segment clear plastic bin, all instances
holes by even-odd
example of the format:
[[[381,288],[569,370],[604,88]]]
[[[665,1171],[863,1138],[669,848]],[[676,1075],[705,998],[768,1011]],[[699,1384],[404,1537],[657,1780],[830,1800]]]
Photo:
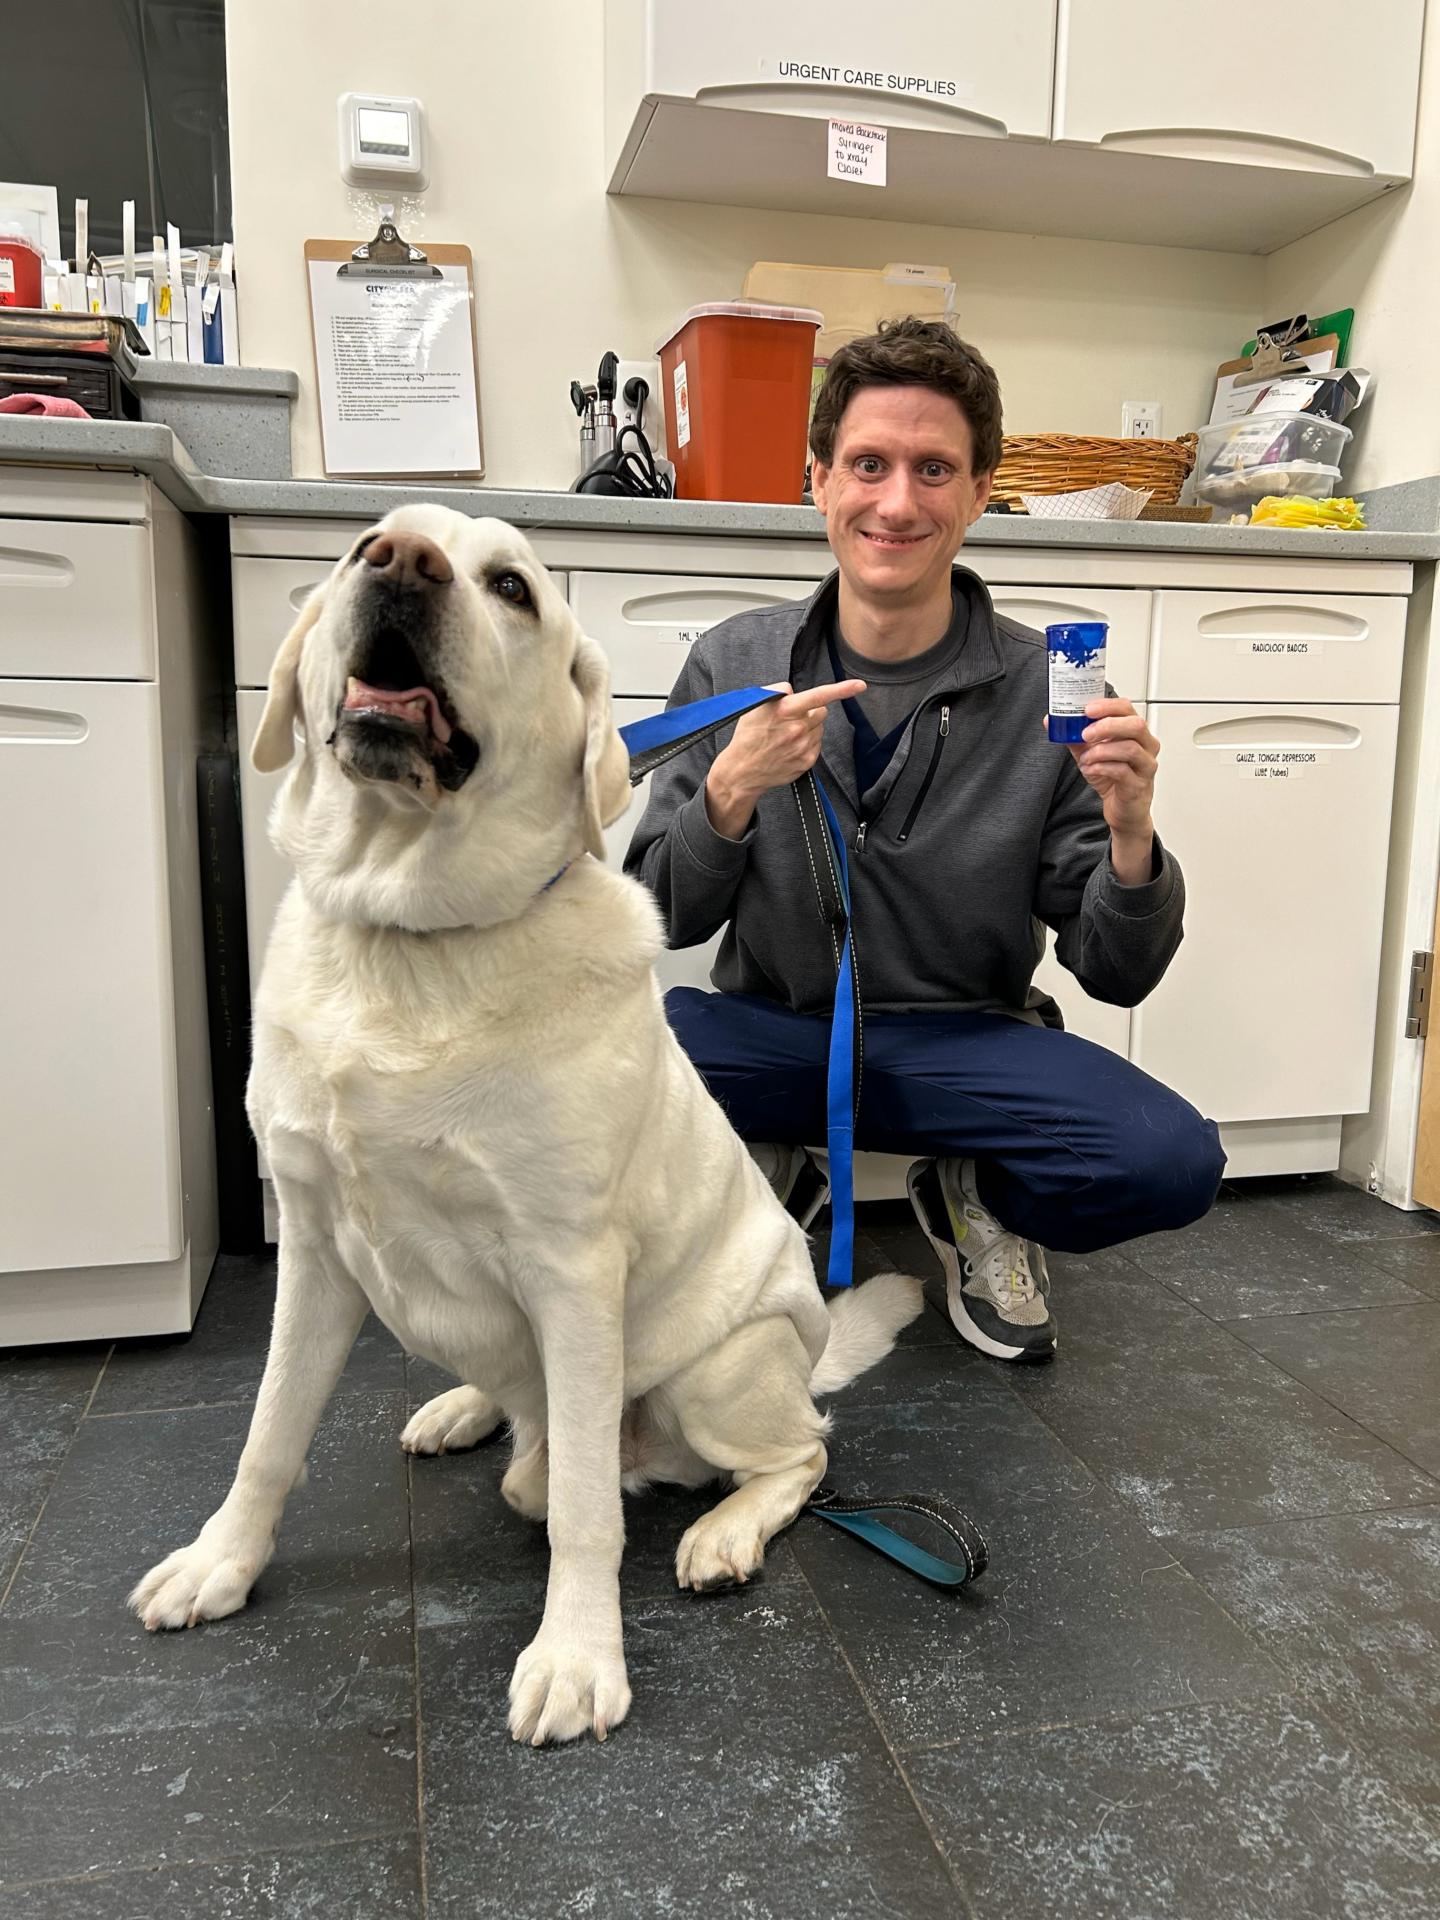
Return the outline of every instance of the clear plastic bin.
[[[1195,487],[1196,499],[1228,512],[1247,510],[1265,496],[1301,495],[1313,498],[1331,498],[1341,477],[1341,459],[1352,436],[1350,428],[1314,415],[1271,410],[1198,430]]]

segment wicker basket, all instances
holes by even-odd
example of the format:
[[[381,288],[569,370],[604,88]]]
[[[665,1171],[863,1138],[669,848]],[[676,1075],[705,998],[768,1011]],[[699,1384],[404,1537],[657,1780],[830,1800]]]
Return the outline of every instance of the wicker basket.
[[[1022,494],[1059,494],[1119,482],[1133,487],[1150,489],[1155,503],[1174,504],[1195,460],[1196,436],[1187,434],[1176,440],[1090,437],[1052,434],[1032,436],[1006,436],[992,491],[994,498],[1020,509]]]

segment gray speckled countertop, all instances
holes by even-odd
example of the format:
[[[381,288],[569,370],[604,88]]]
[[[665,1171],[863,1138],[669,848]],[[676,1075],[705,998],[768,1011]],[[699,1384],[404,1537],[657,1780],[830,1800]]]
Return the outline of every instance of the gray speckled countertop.
[[[188,513],[372,519],[401,504],[440,498],[464,513],[496,516],[520,526],[814,540],[823,538],[823,519],[814,509],[760,504],[645,501],[428,483],[403,485],[317,479],[241,480],[219,478],[199,471],[171,429],[157,424],[99,422],[0,416],[0,462],[123,469],[148,474],[175,505]],[[1426,481],[1367,494],[1374,519],[1390,523],[1358,534],[1243,528],[1186,523],[1041,520],[1019,515],[987,515],[968,533],[968,544],[1420,561],[1440,558],[1434,482]]]

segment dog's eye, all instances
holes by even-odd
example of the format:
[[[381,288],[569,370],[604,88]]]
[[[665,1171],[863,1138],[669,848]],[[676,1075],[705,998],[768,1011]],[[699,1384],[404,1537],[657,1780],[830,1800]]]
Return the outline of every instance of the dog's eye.
[[[515,606],[532,607],[534,603],[528,583],[518,573],[507,571],[495,575],[491,582],[492,590]]]

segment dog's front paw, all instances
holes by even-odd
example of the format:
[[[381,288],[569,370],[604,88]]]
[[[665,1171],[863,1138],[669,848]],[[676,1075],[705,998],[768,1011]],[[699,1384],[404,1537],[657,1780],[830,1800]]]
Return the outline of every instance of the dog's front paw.
[[[726,1501],[691,1526],[681,1540],[676,1557],[676,1578],[680,1588],[704,1592],[747,1582],[764,1562],[764,1538],[753,1520],[725,1514]]]
[[[476,1445],[493,1431],[503,1418],[501,1410],[481,1389],[466,1385],[444,1392],[428,1401],[415,1413],[402,1431],[400,1442],[402,1449],[413,1454],[432,1455],[463,1450]]]
[[[538,1746],[574,1740],[590,1729],[601,1742],[627,1715],[632,1700],[623,1653],[618,1643],[612,1648],[569,1642],[541,1631],[519,1658],[511,1681],[509,1725],[514,1740]]]
[[[274,1543],[268,1540],[262,1549],[245,1548],[219,1534],[208,1538],[203,1530],[195,1541],[169,1555],[143,1577],[129,1596],[129,1603],[149,1631],[183,1628],[230,1615],[244,1606],[255,1579],[269,1559]]]
[[[539,1445],[516,1457],[511,1463],[502,1479],[500,1491],[509,1506],[523,1517],[537,1523],[544,1523],[548,1515],[548,1450],[543,1440]]]

